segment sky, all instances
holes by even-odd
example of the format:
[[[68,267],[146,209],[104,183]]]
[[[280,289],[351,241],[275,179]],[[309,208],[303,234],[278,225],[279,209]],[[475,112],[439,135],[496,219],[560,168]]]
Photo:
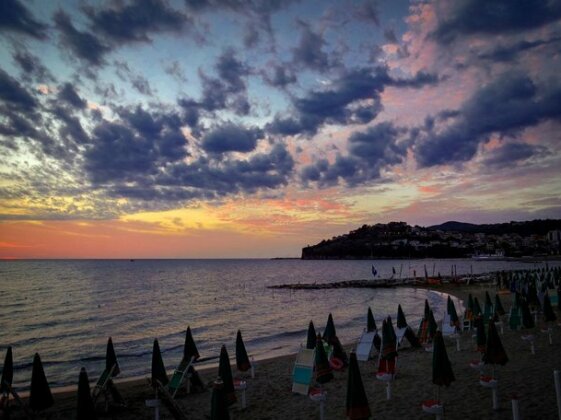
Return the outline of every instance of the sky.
[[[451,220],[474,223],[491,223],[561,217],[561,0],[458,0],[416,1],[163,0],[73,1],[3,0],[0,5],[0,258],[243,258],[300,257],[301,248],[368,224],[402,221],[425,227]]]

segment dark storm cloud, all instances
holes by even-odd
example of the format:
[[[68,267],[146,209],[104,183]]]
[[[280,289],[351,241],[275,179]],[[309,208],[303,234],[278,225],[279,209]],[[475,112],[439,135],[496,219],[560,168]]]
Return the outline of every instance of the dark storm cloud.
[[[61,126],[59,130],[59,134],[61,138],[66,139],[67,145],[71,144],[70,140],[77,144],[87,144],[89,141],[89,137],[83,128],[78,118],[72,115],[66,108],[60,107],[56,107],[50,111],[61,122]]]
[[[90,33],[85,31],[83,32],[76,29],[72,23],[69,16],[61,10],[55,14],[54,18],[55,24],[60,33],[61,42],[64,47],[70,49],[76,57],[87,62],[89,64],[96,66],[103,64],[103,56],[110,51],[110,48],[102,43],[97,37]]]
[[[465,103],[452,120],[450,124],[438,132],[428,129],[417,141],[415,152],[416,158],[419,164],[424,167],[442,164],[468,161],[474,156],[480,143],[487,141],[492,132],[504,135],[515,134],[518,130],[535,125],[545,119],[561,119],[561,87],[557,86],[548,87],[543,93],[538,91],[537,87],[531,79],[524,75],[509,73],[503,75],[478,91]]]
[[[0,3],[0,32],[13,32],[30,36],[39,39],[44,39],[48,37],[46,33],[48,26],[36,20],[25,6],[19,0],[2,0]]]
[[[97,34],[102,34],[106,37],[118,43],[131,42],[145,42],[150,41],[149,34],[154,32],[177,31],[181,30],[187,21],[187,17],[178,11],[171,8],[164,2],[160,0],[134,0],[125,4],[118,2],[116,6],[109,7],[99,10],[91,8],[84,8],[91,21],[91,29]]]
[[[0,68],[0,101],[4,102],[7,105],[12,106],[20,110],[29,111],[33,110],[37,107],[38,103],[34,96],[33,96],[15,79]]]
[[[26,81],[30,81],[34,79],[38,82],[53,82],[55,79],[49,70],[44,66],[39,58],[24,49],[18,48],[13,54],[13,59],[19,66],[23,72],[22,79]]]
[[[247,128],[230,123],[228,123],[214,129],[206,134],[202,141],[202,149],[209,153],[218,154],[234,151],[241,152],[249,152],[255,149],[258,140],[263,134],[262,130],[255,128]]]
[[[325,159],[321,159],[317,162],[303,168],[301,175],[302,180],[305,184],[311,182],[315,182],[321,187],[337,185],[342,179],[348,186],[355,186],[367,182],[381,179],[381,171],[384,167],[394,165],[402,162],[406,154],[406,145],[400,145],[397,141],[400,135],[405,133],[405,129],[398,128],[388,122],[384,122],[371,127],[363,132],[357,132],[350,136],[348,147],[348,156],[337,155],[332,165]]]
[[[325,44],[325,41],[321,34],[314,32],[309,25],[302,22],[301,21],[302,31],[299,43],[293,50],[293,62],[295,66],[309,68],[317,71],[324,72],[328,71],[331,67],[328,54],[322,50]]]
[[[493,1],[481,0],[460,0],[451,2],[451,9],[441,21],[433,35],[441,42],[447,43],[462,35],[512,33],[537,28],[561,18],[561,2],[557,0],[548,1],[538,0],[513,1],[509,0],[497,0]]]
[[[549,39],[529,41],[524,40],[507,46],[502,45],[498,46],[491,50],[478,54],[478,58],[489,60],[493,62],[507,62],[512,61],[517,58],[518,54],[531,49],[561,41],[561,37],[554,37]]]
[[[57,95],[58,99],[63,101],[69,104],[78,109],[84,109],[88,103],[80,97],[71,83],[67,82],[61,87]]]
[[[532,145],[526,143],[516,142],[509,142],[504,144],[500,147],[489,152],[484,160],[484,164],[496,168],[500,168],[511,167],[520,161],[524,161],[534,156],[543,154],[546,150],[544,147]]]

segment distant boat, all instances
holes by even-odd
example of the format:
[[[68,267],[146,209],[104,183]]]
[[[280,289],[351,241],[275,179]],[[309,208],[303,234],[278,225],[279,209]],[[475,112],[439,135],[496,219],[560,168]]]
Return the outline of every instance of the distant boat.
[[[471,259],[484,261],[487,260],[501,260],[506,258],[503,251],[498,251],[493,254],[478,254],[472,255]]]

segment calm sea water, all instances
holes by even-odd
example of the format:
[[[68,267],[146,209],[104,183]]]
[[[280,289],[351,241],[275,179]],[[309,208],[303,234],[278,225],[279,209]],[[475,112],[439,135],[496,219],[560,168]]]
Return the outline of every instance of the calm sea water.
[[[91,379],[97,378],[103,369],[107,338],[112,335],[123,378],[149,374],[153,339],[158,337],[166,367],[171,370],[180,362],[186,327],[190,325],[201,356],[208,363],[216,362],[221,344],[225,344],[233,358],[237,328],[241,329],[247,349],[257,360],[295,352],[305,340],[309,320],[313,320],[318,330],[323,330],[329,313],[333,314],[338,335],[343,343],[358,339],[365,325],[367,308],[371,306],[377,321],[389,314],[395,317],[400,302],[410,325],[417,326],[423,311],[424,299],[428,299],[439,320],[444,310],[446,297],[434,292],[410,288],[382,289],[341,289],[308,291],[272,290],[266,286],[285,283],[324,282],[371,278],[371,265],[375,266],[381,277],[390,277],[393,268],[404,277],[424,274],[424,264],[429,272],[449,274],[452,263],[456,265],[458,274],[490,272],[495,270],[542,267],[538,264],[495,262],[477,262],[469,260],[348,261],[252,260],[81,260],[43,261],[6,261],[0,263],[0,337],[1,363],[7,346],[12,345],[15,367],[14,384],[18,390],[29,386],[33,353],[40,352],[47,377],[52,386],[76,384],[80,367],[86,367]]]

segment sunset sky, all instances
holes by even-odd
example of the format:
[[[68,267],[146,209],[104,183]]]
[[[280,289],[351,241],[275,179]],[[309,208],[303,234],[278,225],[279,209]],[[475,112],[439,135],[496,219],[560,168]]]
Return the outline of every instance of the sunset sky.
[[[145,258],[298,257],[302,247],[367,224],[400,221],[426,226],[451,220],[486,223],[561,217],[561,0],[338,1],[236,0],[161,0],[77,1],[3,0],[0,5],[0,258]]]

